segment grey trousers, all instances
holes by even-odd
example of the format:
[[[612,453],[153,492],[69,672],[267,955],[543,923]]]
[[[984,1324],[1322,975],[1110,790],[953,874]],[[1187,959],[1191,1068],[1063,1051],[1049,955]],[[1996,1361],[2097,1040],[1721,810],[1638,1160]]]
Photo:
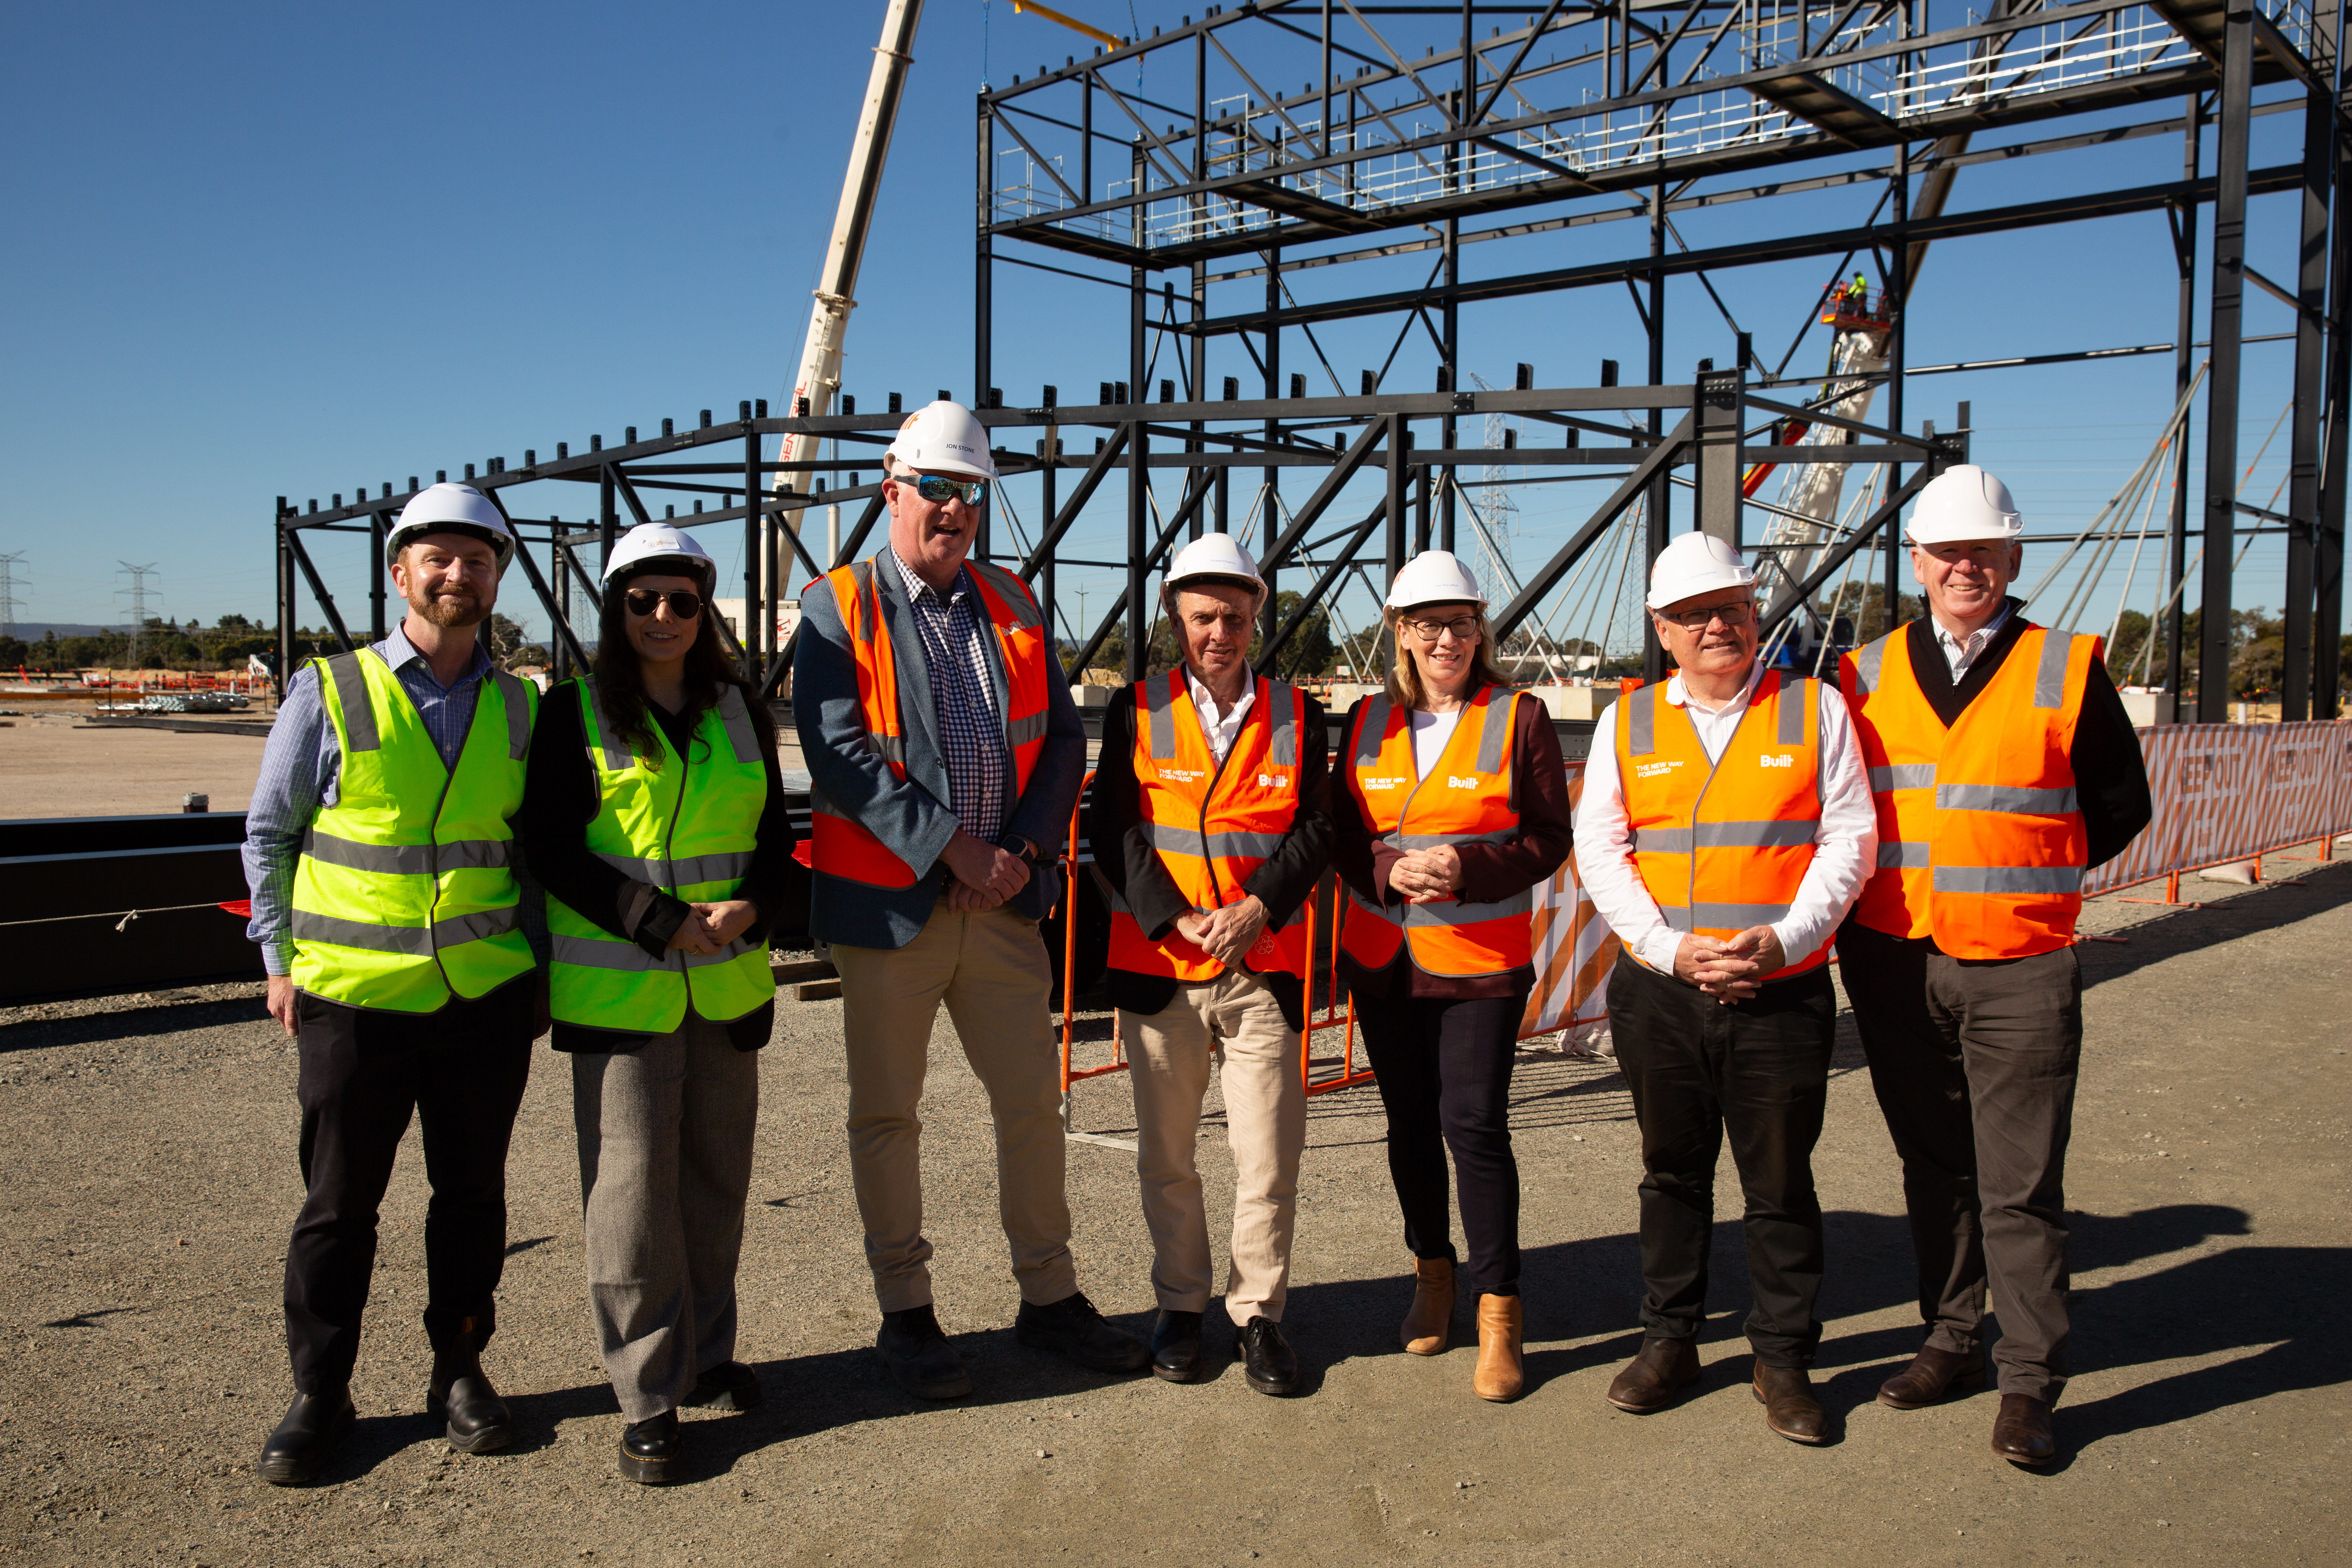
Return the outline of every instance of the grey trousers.
[[[1988,1282],[2002,1333],[1993,1351],[2000,1391],[2055,1402],[2066,1381],[2068,1241],[2063,1182],[2083,1035],[2080,966],[2073,948],[2009,961],[1965,961],[1848,921],[1839,938],[1842,971],[1871,1069],[1873,1086],[1900,1157],[1927,1345],[1956,1353],[1980,1354]]]
[[[575,1053],[572,1058],[575,1117],[584,1207],[587,1275],[602,1356],[626,1420],[641,1422],[677,1407],[702,1373],[734,1359],[738,1319],[735,1284],[751,1173],[758,1095],[758,1053],[735,1050],[722,1028],[689,1012],[681,1029],[625,1053]]]

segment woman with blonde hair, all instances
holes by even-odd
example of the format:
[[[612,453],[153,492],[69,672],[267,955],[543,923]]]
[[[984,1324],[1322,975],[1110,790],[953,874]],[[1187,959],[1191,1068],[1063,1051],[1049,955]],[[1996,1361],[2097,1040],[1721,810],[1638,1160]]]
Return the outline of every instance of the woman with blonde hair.
[[[1556,734],[1541,703],[1514,690],[1495,660],[1484,597],[1474,577],[1449,552],[1423,551],[1391,584],[1386,616],[1397,652],[1384,691],[1361,700],[1349,716],[1344,788],[1334,790],[1335,863],[1351,895],[1340,959],[1387,1113],[1389,1161],[1414,1261],[1415,1295],[1400,1333],[1406,1351],[1430,1356],[1444,1351],[1458,1289],[1476,1297],[1479,1350],[1472,1387],[1479,1397],[1506,1402],[1523,1392],[1517,1219],[1519,1183],[1508,1131],[1508,1091],[1520,1021],[1532,986],[1531,890],[1567,858],[1571,845],[1568,782]],[[1451,1150],[1468,1255],[1459,1278],[1450,1227],[1446,1152]]]

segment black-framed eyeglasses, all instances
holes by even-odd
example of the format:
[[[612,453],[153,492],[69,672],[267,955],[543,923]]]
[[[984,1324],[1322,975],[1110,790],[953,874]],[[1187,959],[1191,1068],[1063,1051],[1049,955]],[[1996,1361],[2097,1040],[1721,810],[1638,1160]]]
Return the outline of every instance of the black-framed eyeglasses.
[[[1755,615],[1757,609],[1751,601],[1744,601],[1728,605],[1681,611],[1658,611],[1653,613],[1688,630],[1701,630],[1718,618],[1727,628],[1746,625]]]
[[[960,500],[969,506],[976,505],[984,490],[986,481],[978,479],[960,480],[935,475],[895,475],[897,483],[911,487],[922,500],[941,505],[951,500]]]
[[[629,615],[640,618],[648,618],[654,616],[659,604],[666,600],[675,619],[682,622],[695,620],[699,616],[704,601],[698,594],[687,590],[656,591],[648,589],[631,589],[625,594],[625,603]]]
[[[1481,626],[1477,617],[1466,616],[1442,622],[1410,619],[1400,619],[1398,626],[1421,642],[1433,644],[1446,632],[1451,632],[1457,641],[1467,642],[1476,639]]]

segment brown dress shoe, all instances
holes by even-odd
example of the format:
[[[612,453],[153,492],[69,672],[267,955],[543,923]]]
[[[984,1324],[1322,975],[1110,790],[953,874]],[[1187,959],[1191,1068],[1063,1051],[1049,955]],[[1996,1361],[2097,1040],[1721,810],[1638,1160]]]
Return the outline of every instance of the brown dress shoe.
[[[1881,1385],[1877,1396],[1880,1402],[1895,1409],[1915,1409],[1940,1402],[1949,1392],[1980,1387],[1986,1376],[1981,1351],[1964,1354],[1924,1346],[1905,1370]]]
[[[1700,1380],[1700,1364],[1694,1342],[1688,1339],[1649,1337],[1633,1361],[1613,1381],[1605,1396],[1613,1406],[1632,1413],[1648,1414],[1672,1404],[1679,1392]]]
[[[1415,1260],[1415,1295],[1400,1331],[1402,1344],[1408,1352],[1426,1356],[1441,1354],[1445,1350],[1456,1298],[1454,1263],[1446,1258]]]
[[[1522,1310],[1519,1297],[1481,1293],[1477,1302],[1478,1354],[1474,1373],[1474,1393],[1483,1399],[1506,1403],[1518,1397],[1525,1388],[1522,1346]]]
[[[1813,1395],[1807,1371],[1801,1368],[1774,1368],[1759,1363],[1755,1368],[1751,1387],[1757,1400],[1764,1405],[1766,1424],[1773,1433],[1794,1442],[1817,1445],[1828,1440],[1828,1423],[1825,1412]]]
[[[2029,1395],[2002,1394],[1990,1440],[1993,1453],[2021,1466],[2038,1466],[2048,1462],[2056,1455],[2052,1410],[2048,1402]]]

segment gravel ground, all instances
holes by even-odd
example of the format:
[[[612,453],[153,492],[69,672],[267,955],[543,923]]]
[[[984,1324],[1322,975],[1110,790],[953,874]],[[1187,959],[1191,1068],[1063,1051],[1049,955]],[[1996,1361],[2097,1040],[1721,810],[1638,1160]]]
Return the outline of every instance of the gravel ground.
[[[657,1492],[616,1479],[619,1421],[586,1325],[566,1073],[542,1054],[518,1127],[502,1330],[488,1358],[523,1432],[510,1453],[454,1456],[424,1417],[422,1174],[412,1140],[389,1196],[354,1440],[321,1486],[280,1491],[256,1480],[250,1460],[289,1397],[277,1301],[283,1245],[296,1204],[292,1047],[262,1017],[256,986],[228,986],[0,1011],[0,1561],[67,1563],[944,1562],[1607,1563],[2343,1562],[2351,1360],[2334,1329],[2352,1286],[2344,1227],[2351,869],[2251,890],[2193,884],[2202,910],[2099,901],[2085,930],[2127,939],[2085,946],[2090,1033],[2074,1148],[2077,1374],[2060,1410],[2061,1463],[2030,1474],[1990,1455],[1990,1394],[1908,1414],[1875,1405],[1872,1391],[1916,1343],[1897,1172],[1847,1025],[1817,1168],[1832,1220],[1818,1379],[1843,1437],[1811,1450],[1772,1437],[1748,1392],[1738,1227],[1720,1224],[1705,1384],[1679,1409],[1643,1419],[1613,1413],[1600,1395],[1635,1344],[1634,1131],[1622,1082],[1608,1067],[1531,1057],[1517,1079],[1532,1393],[1510,1407],[1470,1396],[1471,1345],[1430,1361],[1402,1356],[1393,1335],[1409,1290],[1371,1090],[1314,1100],[1288,1322],[1309,1369],[1303,1398],[1263,1399],[1232,1369],[1197,1387],[1097,1377],[1014,1346],[984,1103],[941,1018],[925,1141],[943,1321],[973,1367],[979,1393],[950,1406],[917,1406],[881,1376],[843,1146],[838,1003],[785,1004],[764,1059],[760,1146],[742,1275],[743,1353],[761,1369],[771,1401],[754,1414],[691,1417],[696,1480]],[[1068,1152],[1082,1282],[1104,1309],[1142,1327],[1152,1301],[1130,1155],[1083,1142]],[[1118,1134],[1132,1118],[1122,1078],[1079,1086],[1079,1125]],[[1230,1200],[1231,1163],[1213,1121],[1202,1142],[1213,1213]]]

